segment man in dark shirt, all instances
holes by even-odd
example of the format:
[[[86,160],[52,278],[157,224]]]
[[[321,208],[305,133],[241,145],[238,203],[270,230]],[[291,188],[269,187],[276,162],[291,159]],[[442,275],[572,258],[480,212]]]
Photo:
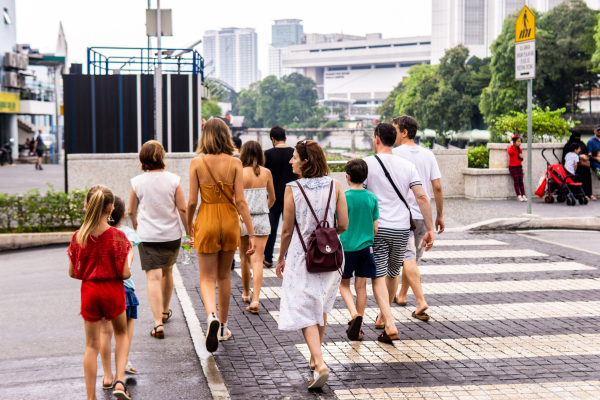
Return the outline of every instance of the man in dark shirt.
[[[297,176],[293,172],[291,164],[289,162],[293,156],[294,148],[286,145],[286,133],[285,129],[279,126],[274,126],[269,133],[273,144],[273,148],[265,151],[265,163],[264,167],[270,170],[272,174],[276,200],[274,204],[270,209],[269,215],[271,227],[271,232],[265,247],[263,264],[270,269],[273,265],[273,251],[277,236],[277,232],[279,221],[283,211],[284,203],[284,196],[286,184],[297,179]]]

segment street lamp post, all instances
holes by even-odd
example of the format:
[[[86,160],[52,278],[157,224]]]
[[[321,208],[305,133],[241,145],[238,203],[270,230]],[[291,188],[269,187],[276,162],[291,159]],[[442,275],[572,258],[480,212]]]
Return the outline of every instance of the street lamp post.
[[[155,69],[155,89],[156,115],[155,119],[156,123],[156,139],[159,143],[163,144],[162,129],[162,78],[161,59],[162,55],[161,44],[161,35],[162,31],[161,22],[161,17],[160,0],[157,0],[157,23],[156,21],[157,29],[157,47],[158,51],[157,56],[157,63]]]

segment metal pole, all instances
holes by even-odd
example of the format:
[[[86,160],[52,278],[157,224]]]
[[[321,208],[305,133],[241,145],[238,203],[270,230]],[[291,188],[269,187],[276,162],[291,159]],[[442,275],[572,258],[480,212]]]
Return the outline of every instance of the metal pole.
[[[532,213],[532,92],[533,80],[529,78],[527,89],[527,110],[528,114],[527,119],[527,140],[528,144],[527,155],[527,213],[530,214]]]
[[[161,59],[162,55],[161,44],[161,21],[160,0],[157,0],[157,64],[155,68],[155,85],[156,119],[155,117],[156,125],[156,139],[159,143],[163,144],[162,131],[162,80]]]

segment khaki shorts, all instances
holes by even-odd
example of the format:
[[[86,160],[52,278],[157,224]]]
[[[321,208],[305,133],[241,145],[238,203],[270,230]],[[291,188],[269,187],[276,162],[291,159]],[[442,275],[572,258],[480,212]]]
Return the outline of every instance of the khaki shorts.
[[[407,247],[404,258],[404,261],[411,260],[415,260],[418,262],[422,257],[425,249],[423,245],[424,237],[426,233],[426,228],[424,220],[420,219],[414,219],[416,227],[415,231],[410,231],[409,239]]]

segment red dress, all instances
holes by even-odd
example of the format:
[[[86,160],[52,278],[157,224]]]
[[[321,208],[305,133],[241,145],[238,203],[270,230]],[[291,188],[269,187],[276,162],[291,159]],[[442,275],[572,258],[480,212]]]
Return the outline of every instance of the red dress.
[[[74,234],[68,249],[68,256],[73,266],[75,278],[82,280],[81,293],[81,315],[85,321],[96,322],[104,318],[109,321],[114,319],[126,310],[125,295],[122,276],[128,253],[131,249],[131,244],[124,233],[114,227],[110,227],[98,237],[89,236],[85,248],[77,243],[77,237],[78,231]]]

